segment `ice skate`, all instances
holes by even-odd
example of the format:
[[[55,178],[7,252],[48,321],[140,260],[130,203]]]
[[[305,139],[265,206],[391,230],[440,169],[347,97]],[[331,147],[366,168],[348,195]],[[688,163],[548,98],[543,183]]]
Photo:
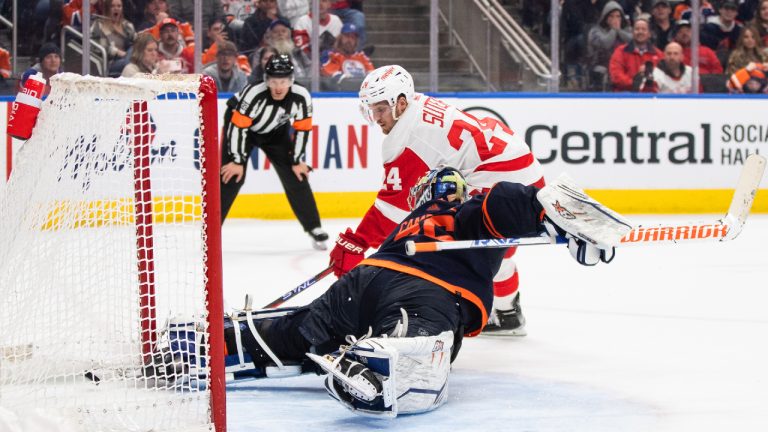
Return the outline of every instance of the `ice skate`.
[[[312,239],[312,245],[314,249],[318,250],[323,251],[327,250],[327,241],[329,237],[327,233],[320,227],[317,227],[307,232]]]

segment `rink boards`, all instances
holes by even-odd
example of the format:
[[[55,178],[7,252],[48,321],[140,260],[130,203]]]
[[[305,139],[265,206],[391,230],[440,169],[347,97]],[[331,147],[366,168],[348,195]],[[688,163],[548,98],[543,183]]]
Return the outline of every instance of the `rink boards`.
[[[493,117],[504,121],[515,133],[523,135],[541,164],[547,179],[566,172],[598,199],[620,211],[630,213],[721,213],[727,208],[743,160],[751,153],[768,154],[768,125],[763,114],[768,99],[727,96],[707,97],[653,97],[589,95],[447,94],[438,97],[478,117]],[[376,125],[368,125],[360,114],[357,98],[352,95],[317,95],[314,100],[314,133],[307,149],[307,161],[314,169],[310,178],[322,217],[360,217],[369,206],[382,183],[383,173],[380,146],[384,136]],[[231,217],[293,218],[277,177],[261,152],[255,152],[248,164],[246,181],[231,212]],[[162,109],[152,118],[157,127],[157,139],[152,143],[158,156],[169,152],[196,152],[193,131],[164,126]],[[6,177],[13,166],[13,158],[21,143],[5,137],[0,155],[0,171]],[[766,190],[760,190],[754,211],[768,212]],[[4,137],[9,102],[0,103],[0,132]],[[219,98],[219,116],[223,117],[226,95]],[[174,163],[173,159],[158,157],[158,163]]]

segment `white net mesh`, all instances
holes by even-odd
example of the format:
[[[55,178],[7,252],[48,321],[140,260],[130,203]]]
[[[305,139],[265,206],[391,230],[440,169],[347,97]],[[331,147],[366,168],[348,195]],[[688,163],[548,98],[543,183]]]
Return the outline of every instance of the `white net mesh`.
[[[170,80],[145,79],[111,80],[64,74],[54,78],[52,91],[44,106],[32,137],[17,154],[12,177],[0,196],[0,384],[0,406],[20,416],[31,410],[86,431],[212,430],[209,394],[204,366],[208,359],[193,349],[206,347],[206,257],[201,178],[199,77]],[[168,333],[159,334],[170,317],[191,323],[185,336],[196,342],[173,345],[173,355],[167,355]],[[150,355],[165,346],[165,356]]]

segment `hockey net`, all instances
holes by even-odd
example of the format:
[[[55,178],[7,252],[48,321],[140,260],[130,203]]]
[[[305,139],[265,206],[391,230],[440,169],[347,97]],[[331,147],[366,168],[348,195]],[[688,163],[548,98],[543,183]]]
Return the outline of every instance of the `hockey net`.
[[[212,80],[197,75],[113,80],[62,74],[52,78],[52,92],[44,104],[32,137],[18,151],[10,180],[0,194],[0,378],[0,430],[4,419],[32,430],[135,431],[171,431],[224,430],[223,368],[219,354],[223,353],[216,91]],[[167,320],[188,322],[189,341],[201,351],[196,355],[177,354],[173,368],[152,356],[167,340]],[[162,380],[157,379],[157,370],[166,371]]]

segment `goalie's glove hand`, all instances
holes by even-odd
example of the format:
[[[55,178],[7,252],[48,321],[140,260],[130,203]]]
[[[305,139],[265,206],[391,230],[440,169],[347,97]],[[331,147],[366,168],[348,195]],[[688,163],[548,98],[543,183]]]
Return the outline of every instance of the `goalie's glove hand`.
[[[596,265],[601,261],[605,263],[610,263],[615,256],[615,248],[600,248],[563,230],[552,222],[549,218],[546,217],[542,223],[550,237],[562,236],[568,240],[568,248],[571,255],[579,264],[587,266],[592,266]]]
[[[333,267],[333,271],[336,276],[340,277],[348,272],[362,261],[364,257],[364,253],[369,247],[366,241],[361,237],[353,232],[351,228],[347,228],[346,232],[340,233],[335,246],[330,254],[330,262]]]

